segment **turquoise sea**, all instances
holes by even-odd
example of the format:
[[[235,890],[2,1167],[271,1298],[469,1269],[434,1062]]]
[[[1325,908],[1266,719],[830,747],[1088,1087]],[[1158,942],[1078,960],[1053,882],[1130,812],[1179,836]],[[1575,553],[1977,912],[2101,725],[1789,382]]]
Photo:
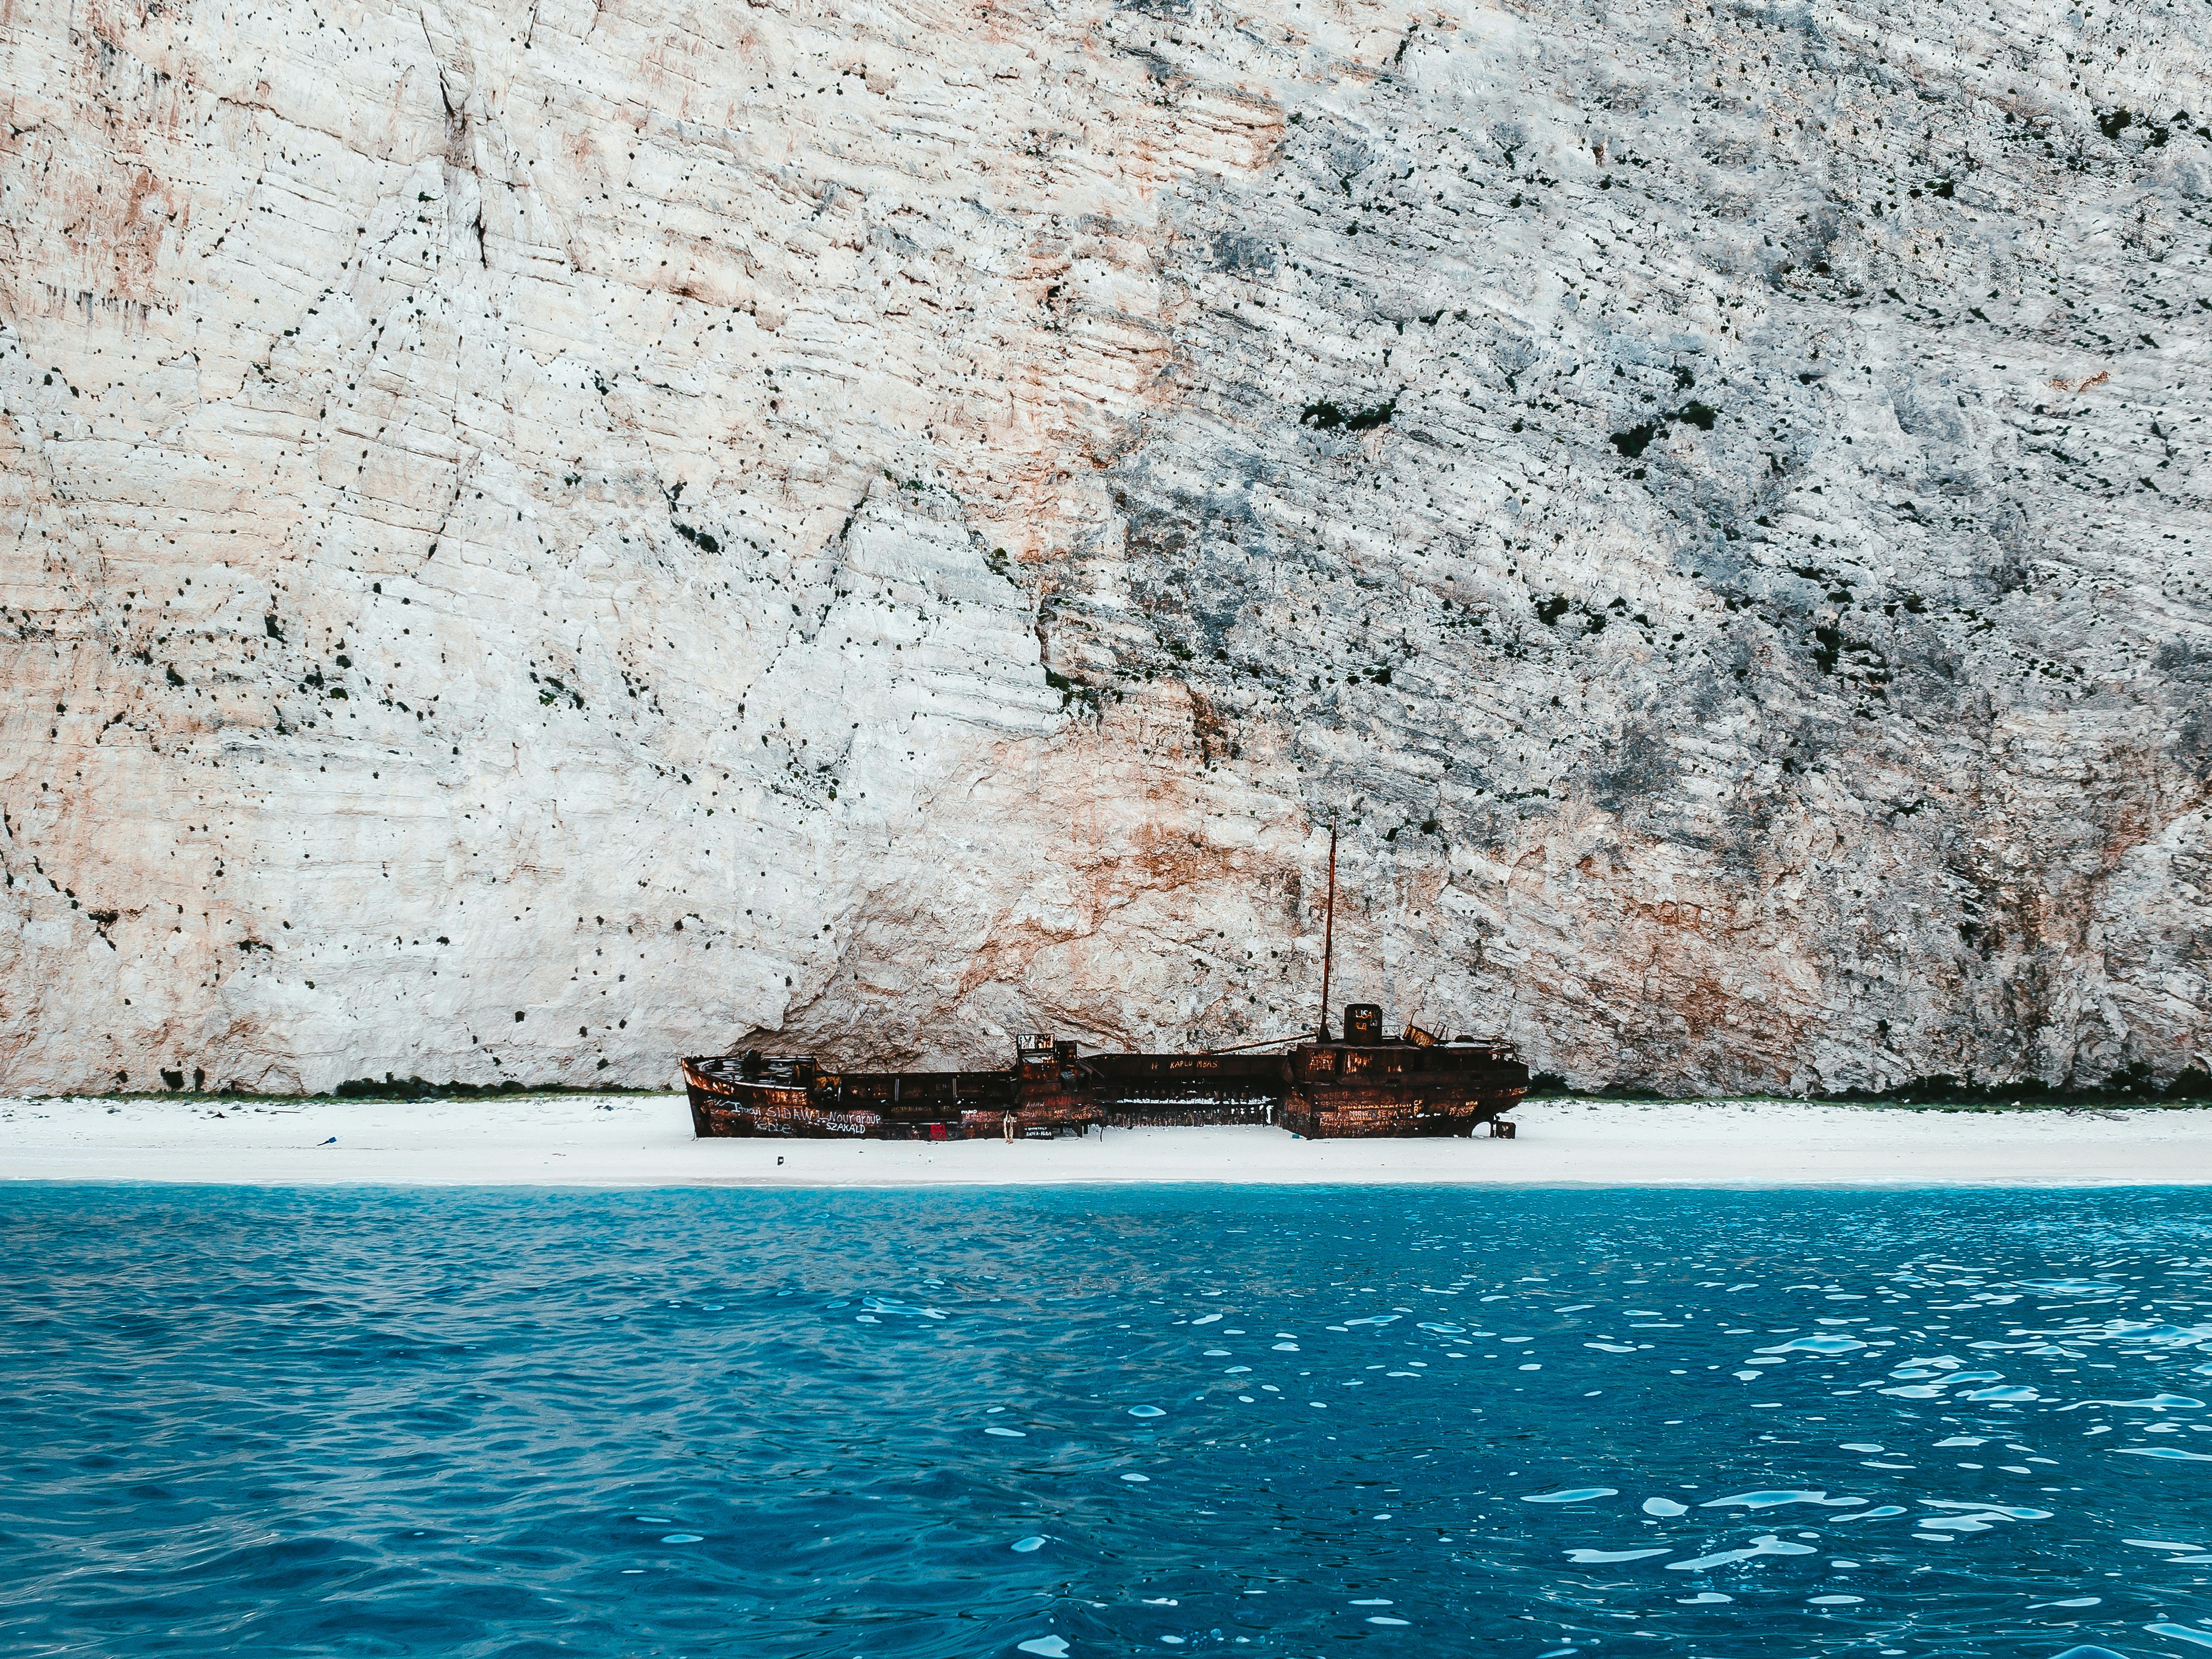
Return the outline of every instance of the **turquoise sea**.
[[[819,1656],[821,1659],[1053,1659],[1200,1652],[1288,1659],[1610,1656],[2056,1656],[2085,1644],[2126,1655],[2212,1656],[2212,1195],[2197,1191],[1905,1194],[1170,1188],[846,1193],[289,1190],[28,1185],[1,1188],[0,1650],[10,1655]]]

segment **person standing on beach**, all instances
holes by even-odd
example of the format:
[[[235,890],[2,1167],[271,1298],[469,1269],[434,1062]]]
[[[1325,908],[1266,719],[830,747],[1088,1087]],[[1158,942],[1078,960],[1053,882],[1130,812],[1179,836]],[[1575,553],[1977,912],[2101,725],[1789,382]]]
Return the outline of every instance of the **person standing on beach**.
[[[1017,1112],[1010,1107],[1004,1114],[1002,1125],[1005,1140],[1010,1145],[1015,1140],[1018,1119]]]

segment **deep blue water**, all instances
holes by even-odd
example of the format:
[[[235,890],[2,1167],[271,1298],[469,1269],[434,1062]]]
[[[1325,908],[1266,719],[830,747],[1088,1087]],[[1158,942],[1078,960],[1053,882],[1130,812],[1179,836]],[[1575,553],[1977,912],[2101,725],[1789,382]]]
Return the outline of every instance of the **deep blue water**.
[[[1218,1653],[1259,1656],[2053,1656],[2078,1644],[2203,1659],[2212,1644],[2212,1195],[2191,1192],[1905,1194],[1170,1188],[842,1194],[321,1191],[23,1186],[1,1189],[0,1652],[40,1654],[1006,1656]]]

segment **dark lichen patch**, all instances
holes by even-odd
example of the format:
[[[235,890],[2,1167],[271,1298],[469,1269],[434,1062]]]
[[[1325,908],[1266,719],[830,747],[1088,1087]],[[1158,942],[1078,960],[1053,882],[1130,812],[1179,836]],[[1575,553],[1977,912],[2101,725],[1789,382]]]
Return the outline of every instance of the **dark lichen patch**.
[[[1814,629],[1814,659],[1822,672],[1834,673],[1842,647],[1842,636],[1839,629],[1832,625],[1822,625]]]
[[[672,520],[672,526],[678,535],[707,553],[717,553],[720,550],[720,541],[713,534]]]
[[[339,1083],[327,1096],[344,1099],[412,1100],[475,1097],[528,1092],[525,1085],[514,1079],[483,1085],[453,1082],[434,1085],[418,1076],[401,1079],[388,1072],[381,1081],[366,1077]],[[589,1092],[565,1090],[562,1092]]]
[[[568,686],[560,678],[548,675],[541,681],[539,677],[533,672],[530,678],[540,686],[538,699],[542,706],[550,706],[566,701],[579,711],[586,706],[580,693]]]
[[[1623,457],[1631,459],[1640,458],[1654,437],[1659,435],[1661,428],[1656,422],[1646,422],[1609,434],[1610,441]]]
[[[1616,597],[1602,608],[1591,602],[1572,600],[1564,595],[1554,594],[1536,603],[1534,609],[1537,618],[1549,627],[1559,628],[1571,613],[1578,619],[1581,635],[1589,639],[1601,634],[1615,621],[1626,621],[1651,635],[1653,626],[1647,614],[1640,611],[1631,614],[1627,599]]]
[[[1109,697],[1118,702],[1123,694],[1111,688],[1103,688],[1084,683],[1048,668],[1044,671],[1047,686],[1060,694],[1062,710],[1079,707],[1084,714],[1097,714]]]
[[[1395,410],[1395,398],[1365,409],[1348,410],[1332,400],[1321,400],[1306,404],[1301,412],[1300,423],[1324,430],[1342,429],[1352,432],[1364,432],[1390,424]]]
[[[1713,431],[1720,412],[1717,408],[1700,400],[1692,400],[1674,410],[1608,435],[1611,442],[1624,459],[1633,460],[1641,457],[1654,438],[1664,439],[1675,423],[1686,424],[1705,432]],[[1677,369],[1678,382],[1686,386],[1694,382],[1680,380],[1688,371]]]
[[[1854,1088],[1814,1098],[1953,1110],[2049,1109],[2162,1104],[2197,1105],[2212,1098],[2212,1075],[2197,1067],[2183,1069],[2161,1081],[2147,1062],[2135,1061],[2098,1080],[2069,1080],[2054,1083],[2032,1079],[1983,1083],[1948,1074],[1918,1078],[1878,1091]]]

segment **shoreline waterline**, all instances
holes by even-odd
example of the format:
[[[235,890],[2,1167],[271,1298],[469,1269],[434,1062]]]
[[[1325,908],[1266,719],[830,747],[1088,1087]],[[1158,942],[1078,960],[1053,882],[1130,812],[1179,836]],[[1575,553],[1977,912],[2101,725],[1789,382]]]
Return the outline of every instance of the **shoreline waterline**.
[[[1170,1184],[1553,1188],[2087,1188],[2212,1185],[2212,1107],[1939,1112],[1780,1101],[1632,1102],[1546,1098],[1516,1109],[1516,1139],[1301,1140],[1277,1128],[1236,1126],[1115,1130],[1088,1137],[1016,1143],[694,1139],[683,1097],[544,1095],[421,1101],[0,1097],[0,1176],[9,1180],[261,1186],[407,1186],[876,1188]]]

